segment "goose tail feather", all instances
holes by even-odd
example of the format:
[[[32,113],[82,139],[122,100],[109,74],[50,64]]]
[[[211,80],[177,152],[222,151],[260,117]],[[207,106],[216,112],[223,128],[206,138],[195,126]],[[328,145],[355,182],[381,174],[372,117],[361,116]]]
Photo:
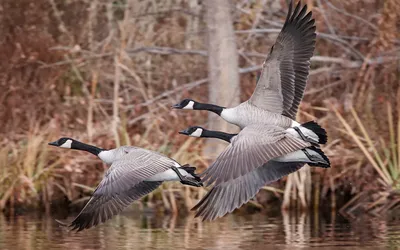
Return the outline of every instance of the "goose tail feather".
[[[319,141],[317,142],[320,144],[326,144],[327,142],[327,134],[325,129],[320,126],[317,122],[314,121],[311,121],[301,124],[301,126],[310,130],[315,133],[318,137]]]
[[[314,166],[325,168],[330,168],[330,161],[329,159],[321,149],[314,146],[309,147],[309,149],[310,149],[317,153],[320,158],[321,159],[309,159],[313,161],[311,163],[307,163],[309,164],[307,165]]]

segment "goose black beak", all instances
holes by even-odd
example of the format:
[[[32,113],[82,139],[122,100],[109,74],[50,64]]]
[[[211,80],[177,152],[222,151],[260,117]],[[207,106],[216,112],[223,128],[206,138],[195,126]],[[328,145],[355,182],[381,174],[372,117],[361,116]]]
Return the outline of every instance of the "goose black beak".
[[[181,105],[178,103],[179,104],[172,105],[171,108],[176,109],[181,109]]]
[[[58,146],[57,143],[57,141],[53,142],[48,143],[48,145],[54,146]]]
[[[178,132],[180,133],[178,134],[189,135],[189,133],[187,129],[184,130]]]

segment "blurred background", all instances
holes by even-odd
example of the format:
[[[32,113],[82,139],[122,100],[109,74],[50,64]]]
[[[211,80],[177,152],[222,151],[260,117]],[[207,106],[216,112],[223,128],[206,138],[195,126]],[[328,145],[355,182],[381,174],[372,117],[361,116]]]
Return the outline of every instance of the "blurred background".
[[[199,125],[206,128],[237,132],[237,128],[228,125],[215,115],[201,111],[173,111],[170,106],[187,97],[201,102],[209,102],[229,107],[248,99],[254,89],[262,65],[283,24],[288,10],[288,2],[284,0],[2,0],[0,4],[0,247],[3,233],[4,250],[9,239],[19,231],[21,241],[25,232],[40,231],[48,241],[47,233],[53,233],[50,229],[57,228],[53,218],[63,218],[81,209],[107,169],[97,158],[84,152],[51,148],[46,144],[65,135],[103,148],[132,145],[156,150],[183,163],[194,164],[201,173],[226,145],[212,140],[189,138],[176,133],[189,126]],[[254,223],[263,228],[262,225],[275,225],[279,233],[283,225],[296,227],[291,235],[302,235],[303,243],[315,236],[315,218],[320,218],[319,213],[328,213],[330,228],[337,228],[332,217],[342,216],[353,234],[351,223],[367,216],[372,228],[390,227],[386,224],[400,206],[400,5],[398,0],[303,0],[316,18],[317,41],[303,102],[299,109],[297,122],[315,120],[328,131],[328,142],[323,149],[329,157],[333,166],[329,169],[310,168],[307,166],[299,171],[265,187],[255,198],[232,215],[214,224],[229,235],[235,226],[249,227],[245,222]],[[180,183],[167,183],[134,205],[134,213],[151,213],[162,218],[188,216],[189,223],[177,223],[175,219],[155,227],[170,230],[171,225],[183,230],[199,230],[201,223],[188,211],[206,193],[206,189],[183,186]],[[153,219],[138,219],[132,233],[146,229]],[[115,224],[124,228],[120,216],[95,234],[103,233]],[[278,219],[258,225],[259,221],[269,220],[267,214],[272,213]],[[293,242],[284,229],[282,244]],[[399,243],[400,229],[390,228],[397,232],[396,242]],[[40,224],[31,229],[25,225]],[[376,236],[381,241],[387,234]],[[293,212],[295,217],[284,217]],[[310,222],[309,211],[314,213]],[[356,243],[363,243],[358,236]],[[184,247],[190,247],[190,239]],[[298,216],[307,212],[304,218]]]

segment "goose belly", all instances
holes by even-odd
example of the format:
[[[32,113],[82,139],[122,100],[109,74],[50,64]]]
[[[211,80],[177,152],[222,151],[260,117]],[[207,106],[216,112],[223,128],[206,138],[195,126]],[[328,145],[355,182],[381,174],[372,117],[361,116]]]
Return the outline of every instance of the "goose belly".
[[[180,181],[179,177],[178,176],[174,170],[170,169],[167,170],[163,172],[159,173],[158,173],[147,179],[144,181]],[[178,168],[180,173],[183,175],[181,176],[185,176],[190,175],[183,169]]]

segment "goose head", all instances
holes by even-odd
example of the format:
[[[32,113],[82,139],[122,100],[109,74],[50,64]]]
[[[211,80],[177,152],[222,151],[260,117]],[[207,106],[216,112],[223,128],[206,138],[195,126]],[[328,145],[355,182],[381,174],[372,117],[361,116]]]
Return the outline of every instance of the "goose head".
[[[83,143],[74,139],[66,137],[62,137],[56,141],[48,143],[48,145],[64,148],[71,149],[86,151],[98,156],[100,152],[104,151],[104,149],[99,148],[95,146]]]
[[[233,137],[234,137],[238,134],[232,134],[219,131],[214,131],[205,129],[199,126],[191,126],[179,132],[181,134],[194,137],[210,138],[214,138],[223,140],[230,143]]]
[[[48,145],[55,146],[63,148],[67,148],[69,149],[73,148],[73,145],[72,145],[75,141],[74,139],[66,137],[63,137],[53,142],[48,143]]]
[[[185,99],[180,102],[172,106],[172,108],[177,109],[194,109],[194,106],[197,102],[191,99]]]
[[[204,129],[202,127],[196,126],[192,126],[187,128],[186,129],[179,132],[179,134],[183,134],[188,136],[197,137],[202,137]]]

